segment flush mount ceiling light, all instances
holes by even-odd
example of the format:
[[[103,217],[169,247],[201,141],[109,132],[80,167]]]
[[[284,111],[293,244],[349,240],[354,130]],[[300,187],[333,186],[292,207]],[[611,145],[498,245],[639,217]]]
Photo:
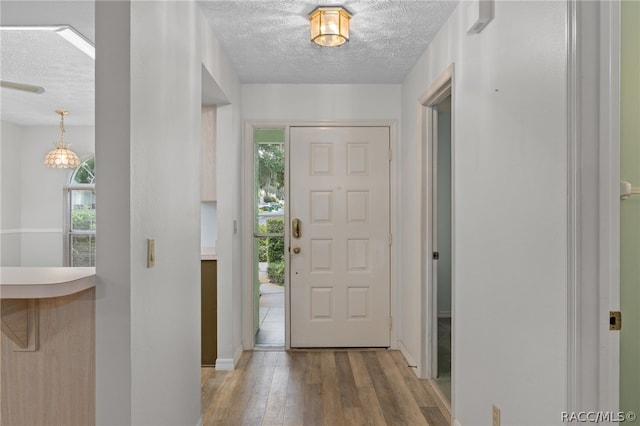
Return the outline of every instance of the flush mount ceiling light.
[[[95,49],[94,45],[75,29],[68,25],[58,25],[54,26],[1,26],[0,30],[5,31],[52,31],[86,54],[93,59],[95,59]]]
[[[80,166],[80,161],[77,155],[69,149],[69,145],[64,142],[64,135],[65,131],[64,124],[64,116],[69,112],[64,110],[56,110],[56,113],[60,115],[60,140],[54,143],[56,148],[50,151],[46,156],[44,162],[48,167],[55,168],[76,168]]]
[[[352,15],[342,7],[318,7],[309,14],[311,33],[311,41],[321,46],[341,46],[349,40],[349,28],[350,20]]]

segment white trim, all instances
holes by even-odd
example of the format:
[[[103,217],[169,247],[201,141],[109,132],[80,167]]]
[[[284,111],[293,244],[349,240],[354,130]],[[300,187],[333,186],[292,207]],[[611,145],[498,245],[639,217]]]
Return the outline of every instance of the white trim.
[[[452,425],[455,426],[462,426],[460,422],[454,417],[452,419]]]
[[[579,268],[577,254],[579,250],[578,244],[579,226],[578,202],[577,198],[579,193],[578,183],[579,155],[578,133],[579,129],[578,121],[579,91],[578,87],[579,67],[577,40],[577,4],[573,1],[567,1],[567,8],[567,151],[567,407],[567,411],[578,411],[579,376],[578,359],[579,344],[578,339],[579,309],[577,305],[578,280]]]
[[[620,174],[620,3],[616,1],[600,2],[600,145],[599,149],[600,189],[600,239],[599,243],[600,271],[600,303],[599,310],[601,314],[600,327],[601,340],[599,358],[600,383],[599,394],[599,407],[604,410],[615,411],[619,410],[620,364],[620,333],[608,331],[606,317],[608,310],[620,310],[620,200],[618,195]]]
[[[617,412],[619,400],[619,333],[608,331],[608,311],[619,307],[619,53],[619,2],[586,2],[571,0],[567,2],[568,29],[567,46],[568,61],[567,70],[567,289],[567,411],[601,410]]]
[[[412,357],[409,350],[406,347],[403,343],[404,342],[399,342],[399,349],[402,354],[404,357],[407,363],[408,367],[413,368],[417,368],[417,363]]]
[[[6,229],[0,230],[0,235],[19,234],[42,233],[63,233],[63,228],[16,228],[14,229]]]
[[[244,123],[244,159],[243,163],[244,171],[243,200],[248,206],[253,206],[253,175],[254,171],[253,144],[253,128],[285,128],[285,152],[289,153],[289,129],[296,126],[313,127],[388,127],[390,132],[390,144],[393,155],[390,167],[390,219],[391,233],[395,236],[391,250],[390,304],[391,318],[398,319],[398,246],[396,242],[400,233],[397,213],[398,209],[398,174],[397,161],[399,157],[398,148],[398,124],[396,120],[332,121],[311,122],[307,121],[269,121],[251,120]],[[253,278],[251,273],[244,274],[243,285],[243,333],[242,340],[245,348],[250,349],[254,347],[253,323]],[[243,261],[242,266],[244,271],[253,271],[253,212],[251,208],[243,209],[242,219],[244,226],[243,245]],[[393,320],[390,335],[390,349],[398,349],[398,321]],[[285,309],[285,349],[290,349],[290,328],[289,309]],[[285,307],[289,302],[289,278],[285,277]],[[289,166],[285,161],[285,183],[289,178]],[[285,222],[289,216],[289,203],[285,205]],[[289,241],[289,227],[285,225],[285,241]],[[289,187],[285,184],[285,199],[289,199]],[[285,255],[285,268],[289,271],[289,258]]]
[[[241,344],[235,350],[233,358],[220,358],[216,359],[215,365],[214,369],[221,371],[230,371],[234,370],[237,365],[244,350]]]
[[[196,422],[196,426],[203,426],[203,420],[201,415],[200,418],[199,417],[197,424]]]

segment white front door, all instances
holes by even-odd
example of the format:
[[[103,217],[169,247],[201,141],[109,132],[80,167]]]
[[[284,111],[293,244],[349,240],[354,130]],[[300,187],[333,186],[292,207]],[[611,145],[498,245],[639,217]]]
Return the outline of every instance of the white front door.
[[[390,131],[389,127],[290,127],[290,254],[291,347],[388,347],[390,343]],[[294,235],[297,227],[299,238]],[[297,218],[299,226],[293,225]]]

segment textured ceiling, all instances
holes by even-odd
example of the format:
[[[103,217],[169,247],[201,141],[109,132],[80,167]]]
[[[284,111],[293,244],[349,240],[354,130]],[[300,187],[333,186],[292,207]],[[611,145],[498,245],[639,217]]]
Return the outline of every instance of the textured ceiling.
[[[328,1],[268,0],[235,1],[203,0],[198,2],[209,22],[213,31],[232,61],[242,83],[285,84],[400,83],[456,6],[458,0],[362,0]],[[68,125],[92,125],[94,121],[94,61],[54,33],[1,31],[0,36],[0,79],[43,86],[46,92],[39,95],[1,88],[0,109],[1,119],[21,125],[58,125],[58,116],[53,112],[60,107],[71,112],[64,122]],[[1,0],[0,5],[1,25],[71,25],[92,42],[95,38],[95,19],[94,4],[92,0],[72,1],[15,1]],[[309,42],[308,14],[319,5],[342,5],[352,13],[350,42],[340,47],[324,49]]]
[[[281,0],[227,1],[207,0],[199,3],[215,34],[230,57],[242,83],[286,84],[305,83],[311,84],[364,83],[400,83],[457,5],[458,1],[356,0],[301,1]],[[351,22],[350,41],[343,46],[331,48],[317,46],[309,41],[309,27],[308,14],[319,5],[343,5],[353,16]]]
[[[60,116],[55,113],[56,109],[68,109],[70,114],[65,118],[65,125],[94,125],[95,99],[94,60],[56,34],[50,31],[0,31],[0,79],[45,87],[44,94],[34,94],[10,89],[2,88],[0,94],[0,110],[2,120],[21,125],[58,125]],[[0,17],[3,26],[24,26],[71,25],[88,39],[94,42],[94,4],[90,1],[13,1],[1,0],[0,5]]]

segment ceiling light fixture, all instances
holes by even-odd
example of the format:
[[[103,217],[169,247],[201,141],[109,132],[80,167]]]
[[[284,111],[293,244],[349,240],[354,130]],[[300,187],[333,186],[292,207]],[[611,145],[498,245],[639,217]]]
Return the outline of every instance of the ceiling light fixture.
[[[50,151],[46,156],[44,162],[48,167],[55,168],[76,168],[80,166],[80,161],[77,155],[69,149],[69,145],[64,142],[64,135],[65,131],[64,122],[64,116],[69,112],[65,110],[56,110],[55,112],[60,115],[60,140],[54,143],[56,148]]]
[[[93,44],[74,28],[68,25],[56,25],[54,26],[4,26],[0,27],[0,30],[5,31],[54,31],[61,37],[93,59],[95,59],[95,48]]]
[[[318,7],[309,14],[309,18],[311,31],[311,41],[321,46],[341,46],[349,40],[349,30],[350,20],[352,15],[342,7]]]

